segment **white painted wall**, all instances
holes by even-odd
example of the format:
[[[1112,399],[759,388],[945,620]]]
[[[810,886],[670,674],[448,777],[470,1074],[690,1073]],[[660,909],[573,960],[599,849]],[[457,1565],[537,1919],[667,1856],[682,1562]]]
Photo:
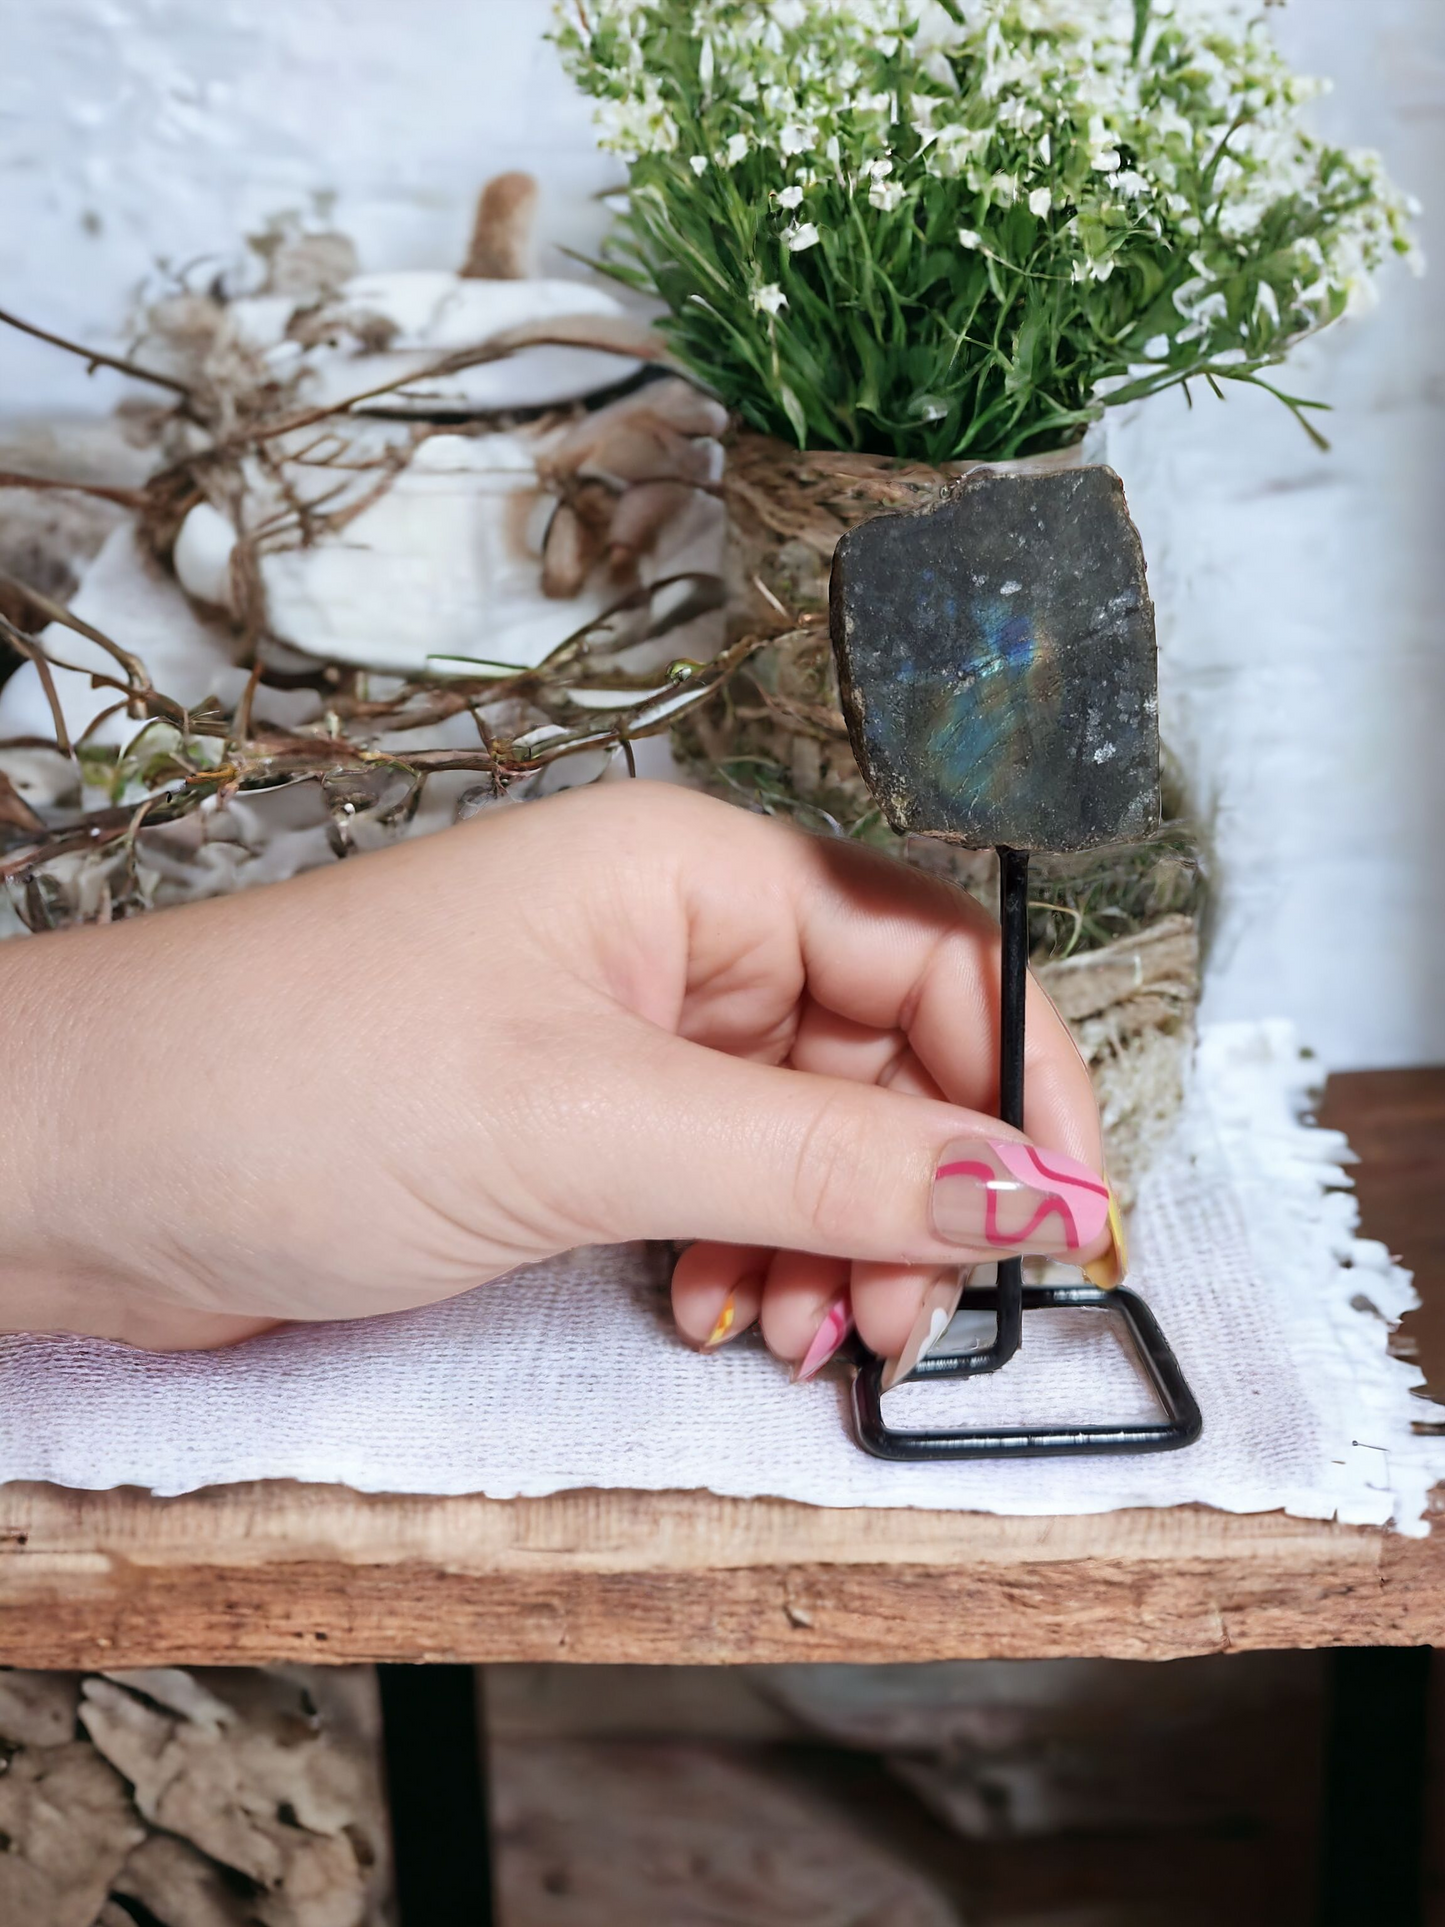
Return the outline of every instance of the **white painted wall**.
[[[136,288],[161,256],[177,264],[233,247],[279,210],[309,208],[317,195],[335,196],[335,222],[358,242],[365,266],[460,265],[480,183],[504,167],[529,167],[548,188],[543,217],[551,241],[584,249],[596,242],[607,218],[591,197],[621,178],[620,164],[593,148],[589,105],[572,90],[542,34],[551,15],[548,0],[8,0],[0,23],[0,304],[90,341],[112,335]],[[49,349],[0,336],[0,408],[81,407],[120,391],[107,377],[92,383]],[[584,273],[552,249],[542,265],[547,273]]]
[[[1338,137],[1382,148],[1397,179],[1427,201],[1422,239],[1436,270],[1422,282],[1391,274],[1379,310],[1314,342],[1287,371],[1285,385],[1334,405],[1321,421],[1334,452],[1319,456],[1286,412],[1267,397],[1238,391],[1223,407],[1203,395],[1191,415],[1174,396],[1162,398],[1110,436],[1159,586],[1165,727],[1215,811],[1221,886],[1205,1009],[1218,1017],[1287,1013],[1332,1067],[1445,1061],[1445,461],[1445,4],[1436,0],[1296,0],[1275,18],[1280,37],[1301,69],[1337,77],[1320,119]]]
[[[1290,1014],[1331,1065],[1445,1061],[1445,522],[1440,427],[1445,394],[1445,0],[1292,0],[1277,29],[1301,67],[1338,77],[1321,115],[1336,133],[1383,148],[1397,177],[1428,200],[1424,240],[1442,273],[1420,285],[1393,275],[1380,313],[1314,346],[1290,375],[1298,390],[1332,401],[1333,456],[1318,457],[1282,409],[1242,392],[1223,407],[1202,396],[1192,416],[1171,396],[1115,428],[1109,445],[1144,531],[1160,605],[1167,727],[1215,812],[1221,888],[1207,1003],[1213,1015]],[[461,256],[476,184],[501,166],[529,166],[545,183],[548,238],[585,248],[601,228],[593,193],[616,178],[614,164],[592,151],[587,106],[573,97],[541,37],[547,0],[12,0],[0,30],[0,303],[97,343],[111,338],[133,290],[159,255],[177,262],[221,248],[274,212],[328,193],[369,266],[450,263]],[[0,329],[0,414],[31,417],[110,406],[120,386]]]

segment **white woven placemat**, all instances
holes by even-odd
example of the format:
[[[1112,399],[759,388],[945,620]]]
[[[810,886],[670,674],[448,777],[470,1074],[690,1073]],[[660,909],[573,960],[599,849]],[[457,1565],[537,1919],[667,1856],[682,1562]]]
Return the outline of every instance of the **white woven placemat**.
[[[871,1460],[852,1443],[841,1379],[796,1387],[754,1341],[699,1357],[672,1336],[659,1257],[640,1248],[584,1251],[423,1312],[273,1334],[227,1352],[160,1357],[84,1340],[0,1339],[0,1476],[95,1488],[132,1483],[167,1495],[218,1483],[277,1477],[344,1483],[362,1490],[513,1497],[576,1487],[695,1488],[840,1506],[903,1505],[1026,1514],[1066,1514],[1201,1501],[1230,1511],[1283,1510],[1420,1532],[1427,1489],[1445,1474],[1445,1440],[1412,1435],[1411,1419],[1433,1411],[1410,1394],[1419,1370],[1386,1355],[1387,1328],[1415,1301],[1409,1282],[1381,1246],[1358,1239],[1343,1138],[1301,1122],[1310,1073],[1286,1024],[1226,1024],[1204,1033],[1180,1133],[1146,1182],[1134,1222],[1135,1286],[1150,1300],[1199,1398],[1206,1430],[1193,1448],[1153,1457],[902,1466]],[[1108,1325],[1086,1313],[1030,1315],[1023,1353],[1004,1373],[953,1388],[906,1387],[889,1400],[892,1422],[1102,1420],[1147,1414],[1151,1400]]]

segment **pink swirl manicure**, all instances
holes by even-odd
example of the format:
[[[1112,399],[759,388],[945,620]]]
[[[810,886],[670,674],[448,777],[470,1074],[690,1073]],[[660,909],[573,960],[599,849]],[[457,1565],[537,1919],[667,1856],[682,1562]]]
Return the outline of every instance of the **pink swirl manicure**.
[[[1108,1223],[1110,1191],[1106,1182],[1081,1162],[1018,1140],[959,1139],[946,1147],[936,1170],[932,1196],[933,1229],[941,1240],[979,1250],[1025,1251],[1054,1257],[1093,1247]]]
[[[815,1376],[840,1348],[853,1329],[853,1318],[848,1294],[844,1293],[834,1300],[823,1317],[805,1356],[794,1368],[792,1378],[795,1383],[806,1382]]]

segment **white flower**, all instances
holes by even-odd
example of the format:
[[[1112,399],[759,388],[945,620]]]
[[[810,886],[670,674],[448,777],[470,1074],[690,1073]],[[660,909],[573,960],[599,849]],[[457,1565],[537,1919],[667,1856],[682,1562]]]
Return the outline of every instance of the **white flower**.
[[[937,110],[946,103],[942,97],[916,94],[909,99],[910,124],[921,145],[926,146],[937,137],[933,124],[933,117]]]
[[[1194,326],[1196,332],[1202,334],[1210,324],[1223,320],[1227,317],[1228,307],[1227,298],[1222,291],[1216,290],[1200,298],[1196,298],[1186,303],[1181,298],[1184,292],[1182,288],[1175,294],[1175,305]]]
[[[1229,298],[1222,288],[1214,288],[1204,296],[1197,296],[1190,302],[1186,312],[1190,320],[1211,323],[1227,320],[1229,313]]]
[[[680,167],[655,186],[633,180],[633,212],[685,196],[684,160],[704,192],[711,171],[770,155],[780,240],[794,253],[818,246],[819,228],[798,218],[836,184],[886,215],[925,192],[943,227],[1026,204],[1039,227],[1040,273],[1075,277],[1087,306],[1117,267],[1121,282],[1147,253],[1190,264],[1174,300],[1180,318],[1129,355],[1096,341],[1090,391],[1102,396],[1125,362],[1160,380],[1183,342],[1205,343],[1213,360],[1221,339],[1274,340],[1368,298],[1373,274],[1392,256],[1411,257],[1408,204],[1373,155],[1320,141],[1301,120],[1300,106],[1317,90],[1293,77],[1261,19],[1256,0],[1020,0],[555,0],[564,60],[596,103],[604,142],[632,162],[674,152]],[[827,263],[848,285],[851,250],[868,244],[846,227],[830,234]],[[771,284],[749,295],[759,314],[776,315],[786,300]],[[986,234],[955,224],[960,250],[994,252]],[[691,156],[680,129],[716,125],[705,152]],[[1255,291],[1231,312],[1221,290],[1238,285]],[[1137,54],[1132,39],[1141,9],[1148,25]],[[664,258],[667,225],[659,218],[655,250]],[[955,419],[956,397],[950,387],[939,398]]]
[[[655,83],[650,80],[641,97],[628,100],[605,100],[599,103],[595,116],[603,145],[629,156],[670,151],[678,144],[676,123],[663,105]]]
[[[928,171],[942,178],[951,178],[963,171],[969,159],[986,149],[992,137],[990,130],[970,128],[952,122],[939,130],[937,141],[930,153],[927,163]]]

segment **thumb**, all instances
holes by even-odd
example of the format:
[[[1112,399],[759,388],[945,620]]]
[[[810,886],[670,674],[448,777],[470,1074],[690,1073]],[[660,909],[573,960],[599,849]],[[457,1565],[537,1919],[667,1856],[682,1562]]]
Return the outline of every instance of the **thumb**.
[[[762,1065],[672,1039],[648,1082],[652,1100],[642,1127],[650,1140],[614,1196],[616,1208],[632,1221],[618,1235],[713,1240],[904,1264],[969,1262],[1020,1251],[1087,1261],[1108,1248],[1109,1189],[1103,1177],[1075,1159],[1032,1144],[996,1119],[965,1108],[864,1083]]]

